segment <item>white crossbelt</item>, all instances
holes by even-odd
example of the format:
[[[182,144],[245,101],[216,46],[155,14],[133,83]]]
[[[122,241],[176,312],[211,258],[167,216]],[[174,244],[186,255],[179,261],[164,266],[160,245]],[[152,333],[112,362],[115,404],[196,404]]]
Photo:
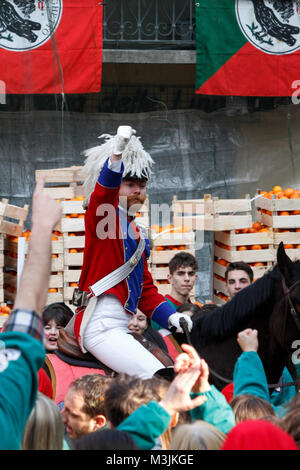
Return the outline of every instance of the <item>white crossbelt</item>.
[[[93,295],[97,297],[116,285],[127,277],[135,267],[138,263],[142,255],[145,248],[145,240],[141,235],[139,243],[136,250],[127,262],[107,275],[103,278],[95,283],[91,286],[89,288]]]

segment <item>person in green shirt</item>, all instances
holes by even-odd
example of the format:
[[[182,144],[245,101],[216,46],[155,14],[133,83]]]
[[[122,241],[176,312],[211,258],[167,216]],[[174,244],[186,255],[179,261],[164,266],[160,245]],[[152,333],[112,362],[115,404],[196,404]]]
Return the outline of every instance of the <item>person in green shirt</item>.
[[[13,309],[3,327],[0,338],[0,450],[19,450],[25,425],[36,400],[38,387],[38,371],[45,361],[45,350],[43,344],[43,324],[41,318],[42,312],[46,304],[51,266],[51,241],[52,231],[61,218],[61,205],[49,197],[43,190],[45,178],[41,178],[37,184],[33,195],[32,216],[32,227],[27,258],[25,262]]]

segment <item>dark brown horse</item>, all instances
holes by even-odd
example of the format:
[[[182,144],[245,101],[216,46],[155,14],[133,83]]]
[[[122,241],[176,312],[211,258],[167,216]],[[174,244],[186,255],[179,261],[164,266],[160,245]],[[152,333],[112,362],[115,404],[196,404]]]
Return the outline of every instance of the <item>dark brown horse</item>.
[[[296,379],[296,371],[293,361],[296,357],[297,341],[300,341],[300,261],[292,262],[286,253],[281,242],[277,252],[277,265],[269,272],[249,286],[238,293],[226,304],[200,316],[195,320],[191,335],[191,341],[198,352],[207,362],[210,368],[210,380],[221,390],[228,382],[232,381],[234,366],[241,351],[237,343],[237,333],[246,328],[258,329],[259,348],[258,352],[264,366],[269,386],[278,383],[285,365],[295,381]]]

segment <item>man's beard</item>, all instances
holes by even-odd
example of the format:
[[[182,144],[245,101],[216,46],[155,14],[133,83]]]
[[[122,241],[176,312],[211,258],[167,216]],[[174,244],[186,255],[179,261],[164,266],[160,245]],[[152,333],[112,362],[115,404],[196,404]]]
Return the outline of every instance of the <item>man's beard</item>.
[[[146,199],[146,196],[134,196],[120,197],[120,203],[123,208],[127,211],[128,215],[133,216],[137,215],[136,214],[143,205]]]

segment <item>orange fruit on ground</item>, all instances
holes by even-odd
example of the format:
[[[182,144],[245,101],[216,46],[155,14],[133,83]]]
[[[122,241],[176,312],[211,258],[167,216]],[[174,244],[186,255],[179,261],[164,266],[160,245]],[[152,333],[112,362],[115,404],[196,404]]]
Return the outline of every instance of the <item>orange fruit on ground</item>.
[[[257,244],[258,245],[252,245],[251,248],[253,250],[258,250],[262,249],[262,246]]]
[[[287,187],[284,191],[284,195],[288,197],[289,197],[294,193],[294,189],[290,187]]]
[[[283,192],[283,190],[281,186],[277,185],[275,185],[272,190],[274,194],[281,192]]]

